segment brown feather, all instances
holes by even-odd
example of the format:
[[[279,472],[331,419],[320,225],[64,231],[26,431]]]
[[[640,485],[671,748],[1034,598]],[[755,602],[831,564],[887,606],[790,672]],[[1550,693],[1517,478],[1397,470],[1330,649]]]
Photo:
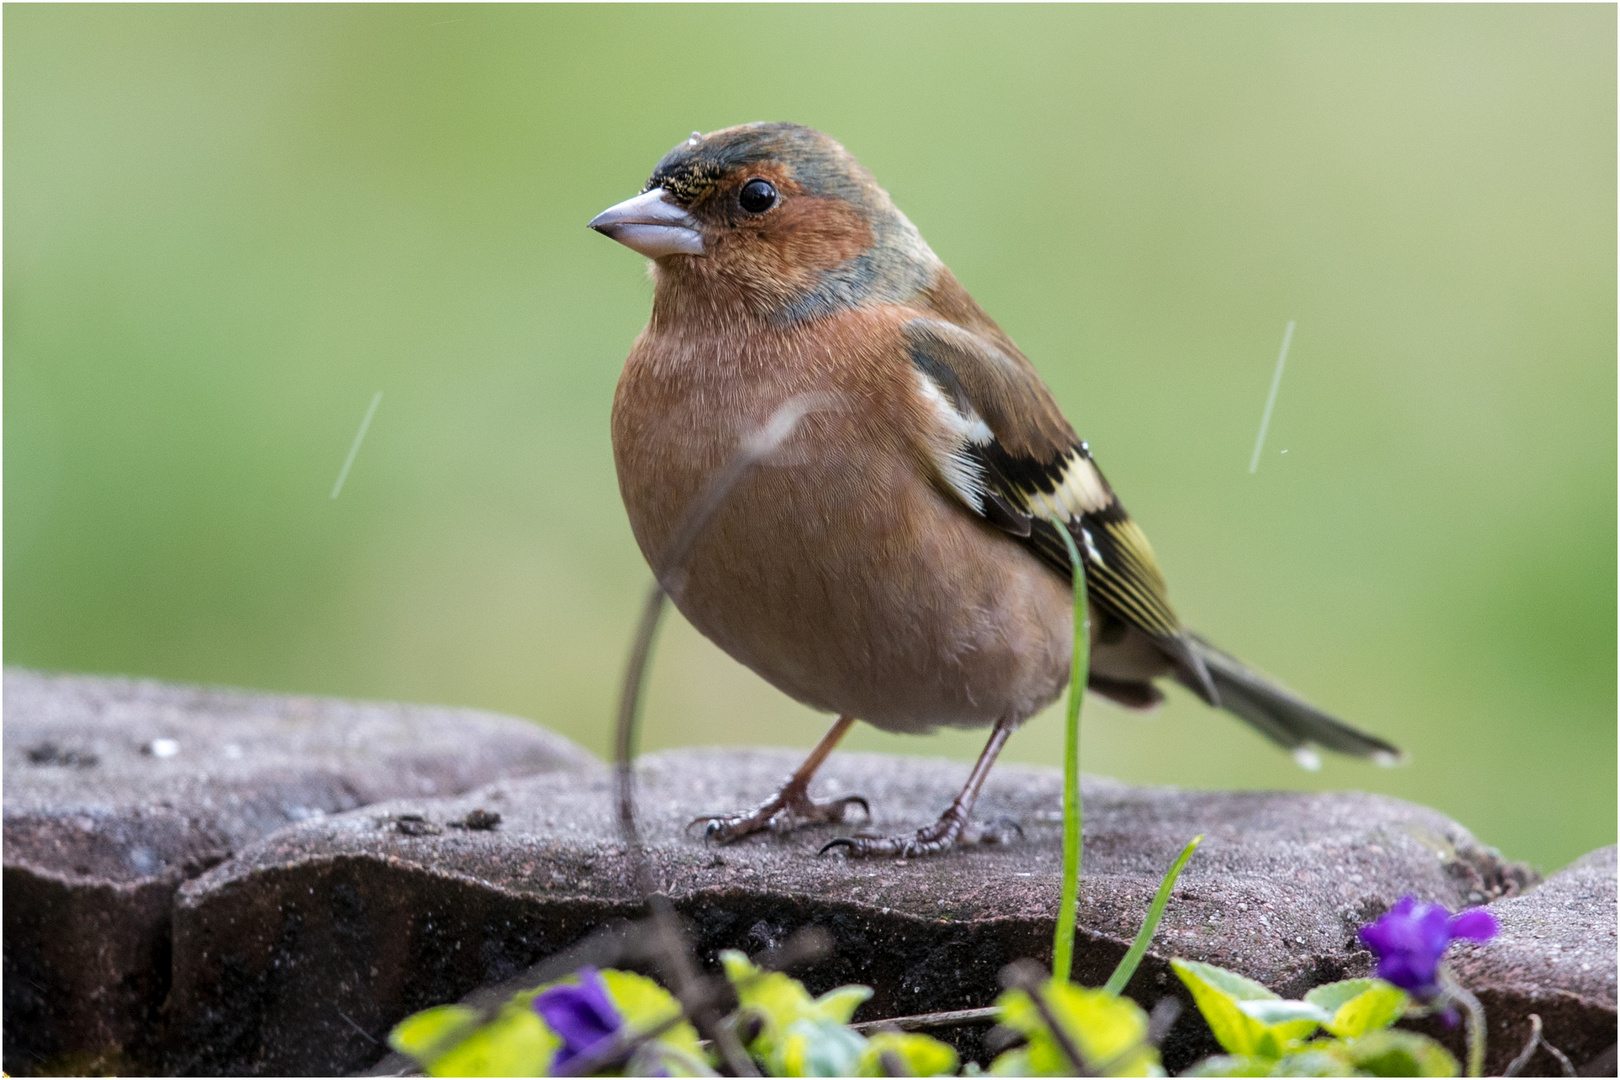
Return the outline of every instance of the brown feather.
[[[788,330],[736,323],[719,336],[648,330],[632,349],[615,398],[612,431],[621,489],[636,539],[654,568],[690,503],[746,436],[788,398],[810,392],[834,395],[838,409],[809,416],[771,461],[738,486],[693,545],[678,606],[696,628],[789,695],[818,708],[860,716],[878,726],[901,732],[1022,720],[1058,696],[1067,677],[1071,598],[1062,582],[1012,538],[971,516],[919,477],[920,435],[931,423],[913,382],[896,310],[845,312]]]

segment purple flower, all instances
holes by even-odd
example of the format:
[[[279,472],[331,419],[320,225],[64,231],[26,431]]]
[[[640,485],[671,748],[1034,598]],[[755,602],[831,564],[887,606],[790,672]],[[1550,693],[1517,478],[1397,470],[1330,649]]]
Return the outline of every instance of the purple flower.
[[[609,994],[606,985],[595,968],[583,967],[577,973],[579,983],[554,986],[536,996],[532,1006],[545,1022],[563,1041],[551,1065],[553,1075],[579,1055],[589,1053],[617,1035],[624,1022]]]
[[[1420,999],[1431,999],[1439,992],[1437,971],[1442,955],[1452,940],[1463,938],[1482,942],[1493,938],[1498,928],[1495,918],[1482,908],[1467,909],[1454,916],[1441,904],[1419,904],[1415,898],[1409,895],[1402,898],[1390,911],[1373,923],[1361,928],[1359,937],[1378,957],[1377,977],[1403,989]]]

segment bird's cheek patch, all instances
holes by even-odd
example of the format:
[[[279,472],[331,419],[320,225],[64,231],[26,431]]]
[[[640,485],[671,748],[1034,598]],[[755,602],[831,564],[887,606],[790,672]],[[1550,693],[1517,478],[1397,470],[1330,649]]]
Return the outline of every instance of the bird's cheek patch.
[[[784,258],[794,270],[823,271],[832,269],[866,252],[873,243],[872,229],[859,212],[843,201],[799,195],[785,200],[777,213],[766,224],[761,234],[781,250]]]

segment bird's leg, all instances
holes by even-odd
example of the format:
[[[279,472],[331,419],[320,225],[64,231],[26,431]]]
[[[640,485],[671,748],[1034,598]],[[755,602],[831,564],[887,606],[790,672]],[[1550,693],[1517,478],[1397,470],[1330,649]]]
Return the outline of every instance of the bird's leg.
[[[769,830],[784,833],[805,824],[842,822],[849,806],[858,805],[869,819],[870,811],[866,798],[858,795],[847,796],[824,803],[812,802],[807,793],[811,779],[837,744],[855,723],[855,716],[841,717],[779,791],[753,810],[739,814],[706,816],[695,819],[689,826],[705,823],[705,837],[723,843],[728,843],[759,831]]]
[[[850,857],[888,856],[895,857],[919,856],[945,850],[955,845],[961,837],[983,783],[1015,725],[1004,721],[998,721],[963,788],[951,805],[937,821],[909,836],[887,837],[857,836],[832,840],[820,850],[824,853],[835,848],[844,848]]]

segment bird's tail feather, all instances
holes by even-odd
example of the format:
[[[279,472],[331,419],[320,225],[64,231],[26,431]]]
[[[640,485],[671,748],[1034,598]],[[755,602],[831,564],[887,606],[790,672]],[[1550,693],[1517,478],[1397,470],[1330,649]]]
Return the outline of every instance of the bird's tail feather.
[[[1320,710],[1271,678],[1251,668],[1193,632],[1184,632],[1184,639],[1205,667],[1217,690],[1220,706],[1252,725],[1264,735],[1287,749],[1308,753],[1308,744],[1353,756],[1371,757],[1383,764],[1395,764],[1405,757],[1395,745],[1357,729]],[[1178,670],[1175,677],[1187,685],[1188,675]],[[1188,685],[1196,694],[1202,689],[1196,685]]]

